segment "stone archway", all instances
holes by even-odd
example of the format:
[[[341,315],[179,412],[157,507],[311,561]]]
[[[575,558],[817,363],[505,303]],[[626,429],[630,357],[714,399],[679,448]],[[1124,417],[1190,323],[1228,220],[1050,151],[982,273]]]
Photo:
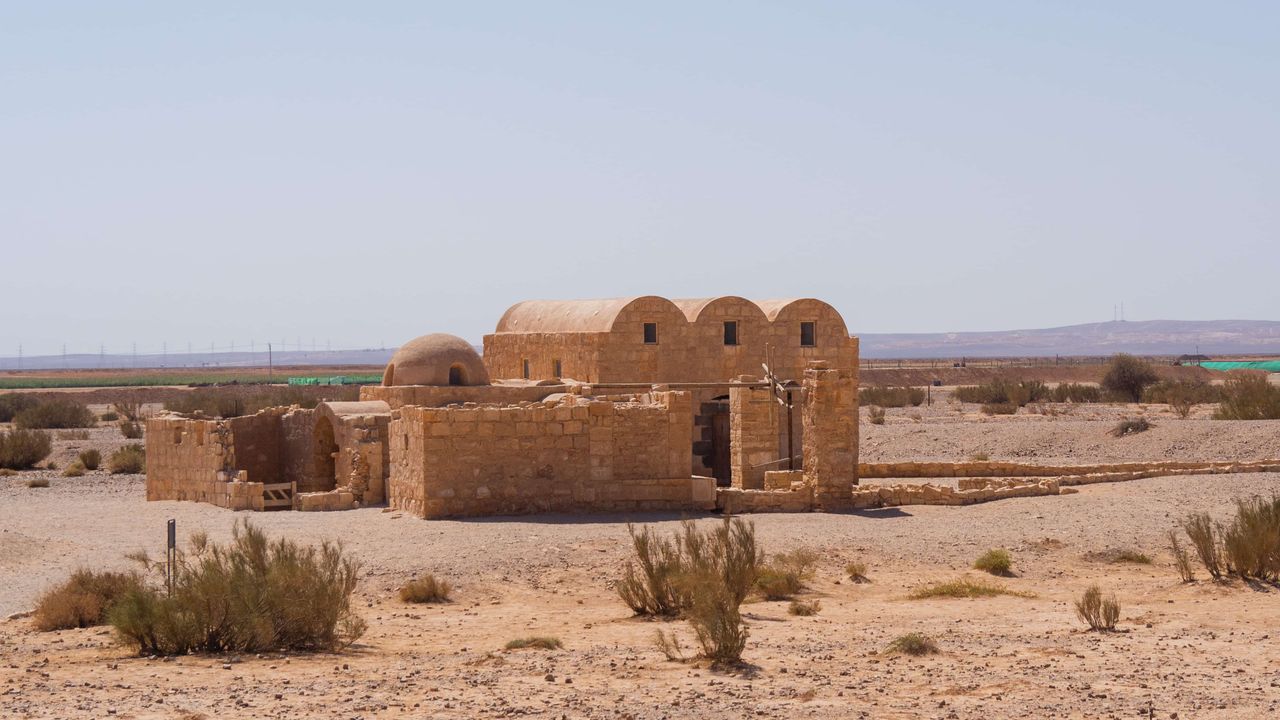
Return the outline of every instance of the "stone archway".
[[[337,485],[336,468],[336,459],[338,448],[333,425],[329,417],[322,416],[317,420],[313,437],[314,454],[313,469],[313,475],[316,491],[327,491],[335,489]]]

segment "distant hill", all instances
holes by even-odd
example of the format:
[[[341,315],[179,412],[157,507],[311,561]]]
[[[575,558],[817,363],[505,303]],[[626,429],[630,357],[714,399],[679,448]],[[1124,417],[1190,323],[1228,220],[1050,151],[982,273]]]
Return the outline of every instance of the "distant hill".
[[[1043,329],[978,332],[900,334],[860,334],[860,354],[868,358],[920,358],[1078,356],[1094,356],[1125,352],[1143,355],[1178,355],[1199,352],[1206,355],[1280,354],[1280,322],[1239,320],[1195,321],[1153,320],[1107,322]]]
[[[176,353],[140,355],[106,354],[81,354],[30,356],[20,359],[21,369],[34,370],[134,368],[143,369],[172,368],[214,368],[267,367],[270,360],[277,367],[295,366],[332,367],[350,365],[385,365],[395,350],[391,349],[274,351],[269,358],[267,351],[251,352]],[[0,358],[0,369],[7,370],[19,369],[19,358]]]

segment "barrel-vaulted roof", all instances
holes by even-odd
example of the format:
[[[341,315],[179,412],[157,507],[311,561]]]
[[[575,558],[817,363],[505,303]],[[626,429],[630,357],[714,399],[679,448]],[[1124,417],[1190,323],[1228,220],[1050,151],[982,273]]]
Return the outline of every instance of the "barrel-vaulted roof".
[[[585,300],[538,300],[524,301],[511,306],[498,322],[495,332],[502,333],[610,332],[618,316],[632,303],[648,298],[671,302],[655,296],[637,296],[620,298]]]

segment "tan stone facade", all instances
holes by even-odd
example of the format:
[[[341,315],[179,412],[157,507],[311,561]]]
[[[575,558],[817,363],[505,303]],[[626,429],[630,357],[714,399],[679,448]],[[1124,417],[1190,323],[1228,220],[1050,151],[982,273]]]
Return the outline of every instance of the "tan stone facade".
[[[381,385],[362,387],[360,403],[322,403],[314,409],[273,408],[252,416],[222,420],[165,415],[147,421],[154,448],[148,470],[148,499],[195,500],[238,509],[331,510],[382,504],[427,518],[554,512],[699,511],[717,507],[717,482],[753,494],[751,502],[801,510],[846,508],[857,470],[857,347],[836,310],[816,299],[756,302],[734,297],[674,301],[650,296],[619,300],[521,303],[509,309],[485,343],[484,358],[455,336],[427,335],[401,346],[388,365]],[[787,384],[792,407],[789,413],[761,379],[765,362]]]

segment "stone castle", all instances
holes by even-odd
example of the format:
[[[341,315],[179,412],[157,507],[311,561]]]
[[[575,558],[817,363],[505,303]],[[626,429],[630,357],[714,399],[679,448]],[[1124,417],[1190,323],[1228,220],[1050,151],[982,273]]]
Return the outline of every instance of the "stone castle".
[[[484,341],[483,357],[467,342],[451,335],[431,334],[403,344],[386,367],[381,385],[362,387],[359,402],[322,402],[315,409],[273,408],[248,416],[218,420],[170,413],[148,419],[147,499],[203,501],[234,509],[332,510],[383,504],[427,518],[557,512],[838,509],[850,507],[858,470],[857,397],[858,347],[835,308],[813,299],[754,302],[735,296],[680,301],[647,296],[626,299],[522,302],[511,307]]]

